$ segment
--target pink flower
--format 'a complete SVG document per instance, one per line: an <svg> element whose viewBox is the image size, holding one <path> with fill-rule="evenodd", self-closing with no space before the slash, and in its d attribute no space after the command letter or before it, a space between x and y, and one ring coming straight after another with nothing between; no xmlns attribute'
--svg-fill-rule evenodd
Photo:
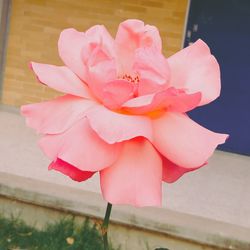
<svg viewBox="0 0 250 250"><path fill-rule="evenodd" d="M91 177L94 173L99 172L102 192L105 199L113 204L129 204L137 206L161 206L162 181L173 183L185 173L205 165L217 146L225 142L227 135L212 132L192 121L185 113L199 106L207 104L217 98L220 93L220 73L219 66L216 60L210 53L208 46L201 39L167 59L163 56L161 39L157 27L146 25L140 20L128 20L120 24L116 37L112 38L103 25L97 25L92 27L84 33L68 28L61 33L58 44L59 55L66 66L56 66L32 62L31 67L40 81L50 87L67 94L50 101L22 106L21 111L26 118L27 124L43 136L38 144L51 161L49 168L59 171L77 181L83 181Z"/></svg>

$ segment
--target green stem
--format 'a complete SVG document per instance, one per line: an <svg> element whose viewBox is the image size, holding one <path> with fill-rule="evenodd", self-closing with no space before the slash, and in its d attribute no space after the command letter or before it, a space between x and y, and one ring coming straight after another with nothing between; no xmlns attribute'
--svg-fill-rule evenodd
<svg viewBox="0 0 250 250"><path fill-rule="evenodd" d="M104 220L102 226L102 233L104 246L104 250L109 250L108 239L107 234L109 222L111 212L112 208L112 204L108 203L107 206L105 215Z"/></svg>

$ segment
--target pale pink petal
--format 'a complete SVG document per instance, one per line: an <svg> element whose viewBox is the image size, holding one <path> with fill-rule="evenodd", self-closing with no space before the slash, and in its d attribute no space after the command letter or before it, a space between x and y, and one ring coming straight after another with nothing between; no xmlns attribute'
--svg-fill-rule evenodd
<svg viewBox="0 0 250 250"><path fill-rule="evenodd" d="M94 108L89 110L87 114L88 119L90 123L90 125L103 140L110 144L127 140L137 137L141 136L149 139L150 141L152 138L152 127L150 118L143 116L135 116L120 114L112 111L108 109L103 106L97 106Z"/></svg>
<svg viewBox="0 0 250 250"><path fill-rule="evenodd" d="M116 65L114 57L114 39L110 35L104 26L100 25L97 25L92 27L85 33L86 37L86 46L82 52L82 56L84 63L87 67L88 73L88 77L87 81L89 86L94 94L99 100L103 100L103 89L106 83L115 80L117 77Z"/></svg>
<svg viewBox="0 0 250 250"><path fill-rule="evenodd" d="M199 40L190 46L180 51L167 59L170 67L171 72L171 76L170 85L176 88L182 88L186 89L187 93L202 92L202 97L200 105L206 104L216 99L220 94L221 85L220 78L220 71L219 66L215 58L211 54L209 48L203 41L199 39Z"/></svg>
<svg viewBox="0 0 250 250"><path fill-rule="evenodd" d="M58 48L59 54L62 60L66 66L67 66L84 81L86 82L87 78L86 66L85 65L82 58L82 50L84 47L86 42L85 35L83 32L79 32L73 28L69 28L62 31L59 38L58 44Z"/></svg>
<svg viewBox="0 0 250 250"><path fill-rule="evenodd" d="M116 66L114 60L108 60L100 62L96 65L88 68L89 73L88 84L90 88L96 97L101 101L105 98L104 95L104 89L107 83L113 81L117 78L116 70Z"/></svg>
<svg viewBox="0 0 250 250"><path fill-rule="evenodd" d="M135 98L129 100L122 105L123 109L133 114L145 114L149 112L156 111L164 111L169 110L184 113L191 110L196 107L200 103L201 95L200 93L190 94L186 94L179 91L173 88L169 88L169 89L153 94L142 96Z"/></svg>
<svg viewBox="0 0 250 250"><path fill-rule="evenodd" d="M59 50L59 54L65 64L84 81L89 84L91 84L92 77L91 76L91 68L114 57L114 40L107 31L104 26L100 25L96 25L87 30L85 34L83 32L79 32L73 29L67 29L62 32L59 39L58 46ZM103 70L103 76L106 74ZM94 72L99 71L95 69Z"/></svg>
<svg viewBox="0 0 250 250"><path fill-rule="evenodd" d="M144 32L143 36L141 40L141 46L139 47L153 47L160 51L162 50L162 42L158 28L152 25L145 25Z"/></svg>
<svg viewBox="0 0 250 250"><path fill-rule="evenodd" d="M125 80L117 80L110 82L105 85L103 91L103 97L102 101L104 105L110 109L116 110L114 109L119 109L123 103L133 97L134 90L134 86L132 83Z"/></svg>
<svg viewBox="0 0 250 250"><path fill-rule="evenodd" d="M143 47L154 47L161 52L162 43L161 45L161 39L157 28L153 26L148 25L144 25L142 21L133 19L135 20L130 19L125 21L120 24L116 35L115 42L117 58L118 68L118 74L122 76L123 75L132 71L132 67L134 59L134 52L136 48Z"/></svg>
<svg viewBox="0 0 250 250"><path fill-rule="evenodd" d="M92 97L86 84L85 84L68 68L64 66L58 66L31 62L30 66L34 72L37 76L39 81L54 89L62 92L65 93L86 98L92 98Z"/></svg>
<svg viewBox="0 0 250 250"><path fill-rule="evenodd" d="M78 168L83 171L97 171L107 167L114 163L118 156L121 144L114 144L110 145L103 141L90 127L85 117L79 121L75 123L72 127L63 133L55 135L47 135L42 138L39 143L40 146L44 152L50 159L54 160L59 158Z"/></svg>
<svg viewBox="0 0 250 250"><path fill-rule="evenodd" d="M138 138L125 142L119 158L112 166L101 171L100 176L102 192L105 199L112 204L128 204L140 207L143 206L161 206L161 195L162 191L161 187L162 175L162 163L161 158L157 152L147 140L140 138Z"/></svg>
<svg viewBox="0 0 250 250"><path fill-rule="evenodd" d="M93 26L85 32L86 46L82 51L82 57L85 63L89 65L94 65L103 60L106 60L108 56L108 58L113 58L115 53L114 48L114 40L107 30L103 25L97 25ZM93 55L91 58L89 56Z"/></svg>
<svg viewBox="0 0 250 250"><path fill-rule="evenodd" d="M208 163L205 163L201 166L193 168L188 168L179 166L168 160L167 158L163 157L162 156L163 167L162 180L168 183L172 183L176 181L182 176L186 173L196 170L203 166L207 164Z"/></svg>
<svg viewBox="0 0 250 250"><path fill-rule="evenodd" d="M199 105L201 98L201 93L199 92L191 94L181 93L175 96L171 96L168 101L165 102L165 105L168 105L168 111L171 111L183 113L187 112L195 108Z"/></svg>
<svg viewBox="0 0 250 250"><path fill-rule="evenodd" d="M192 168L203 165L213 153L216 147L220 144L224 143L228 136L229 135L223 134L215 133L201 126L190 119L187 115L179 113L165 112L167 113L157 119L153 120L154 141L154 145L159 151L162 154L171 161L176 164L188 168Z"/></svg>
<svg viewBox="0 0 250 250"><path fill-rule="evenodd" d="M34 129L39 133L46 134L57 134L63 132L74 124L78 120L85 116L85 112L92 106L97 105L93 102L79 97L69 95L65 95L57 98L53 100L39 103L24 105L21 107L21 111L22 115L26 117L26 122L28 126Z"/></svg>
<svg viewBox="0 0 250 250"><path fill-rule="evenodd" d="M58 158L55 161L51 162L50 166L49 164L49 170L53 170L52 169L60 172L64 174L65 175L69 176L72 180L80 182L84 181L88 179L93 176L94 173L95 175L95 172L86 171L82 171L76 167Z"/></svg>
<svg viewBox="0 0 250 250"><path fill-rule="evenodd" d="M145 95L157 92L167 88L167 86L170 76L170 72L168 63L164 56L156 49L151 47L149 48L142 47L144 48L138 48L135 52L135 59L133 67L133 70L139 74L140 81L138 91L138 95Z"/></svg>

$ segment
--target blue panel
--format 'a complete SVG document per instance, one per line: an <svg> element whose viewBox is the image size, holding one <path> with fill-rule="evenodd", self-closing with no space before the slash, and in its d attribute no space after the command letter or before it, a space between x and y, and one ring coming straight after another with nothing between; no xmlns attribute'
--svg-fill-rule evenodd
<svg viewBox="0 0 250 250"><path fill-rule="evenodd" d="M186 33L185 46L199 38L203 39L209 46L220 64L222 77L222 92L220 98L212 103L190 112L190 116L197 122L214 131L229 133L230 137L226 144L222 145L220 149L227 151L243 154L250 155L250 0L191 0L190 9Z"/></svg>

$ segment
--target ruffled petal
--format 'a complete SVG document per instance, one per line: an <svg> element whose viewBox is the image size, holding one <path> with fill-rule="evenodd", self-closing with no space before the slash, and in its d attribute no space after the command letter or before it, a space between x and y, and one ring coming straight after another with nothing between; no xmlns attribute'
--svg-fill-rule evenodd
<svg viewBox="0 0 250 250"><path fill-rule="evenodd" d="M105 97L104 88L110 82L114 81L117 77L116 71L115 64L114 60L107 60L100 62L96 65L92 67L88 67L89 72L89 76L88 80L89 86L96 98L97 98L101 101L106 98Z"/></svg>
<svg viewBox="0 0 250 250"><path fill-rule="evenodd" d="M91 99L92 97L86 84L85 84L68 68L64 66L58 66L31 62L30 65L32 69L36 75L39 81L56 90L60 91L64 93L71 94L73 95Z"/></svg>
<svg viewBox="0 0 250 250"><path fill-rule="evenodd" d="M93 176L94 173L95 175L95 172L85 171L81 171L81 170L66 162L58 158L55 161L51 162L50 166L49 164L49 170L53 170L52 169L60 172L64 174L65 175L69 176L72 180L80 182L84 181L88 179Z"/></svg>
<svg viewBox="0 0 250 250"><path fill-rule="evenodd" d="M114 81L117 77L116 65L114 57L114 40L103 25L96 25L87 30L85 34L86 38L86 45L82 53L82 57L84 62L87 67L88 73L88 77L87 82L92 91L99 100L101 100L104 98L103 89L107 82Z"/></svg>
<svg viewBox="0 0 250 250"><path fill-rule="evenodd" d="M188 168L194 168L203 165L213 153L216 147L220 144L224 143L228 136L229 135L223 134L215 133L203 127L191 120L186 114L167 112L166 114L157 119L153 120L154 142L153 141L154 146L158 149L158 151L171 161L176 164Z"/></svg>
<svg viewBox="0 0 250 250"><path fill-rule="evenodd" d="M162 44L158 29L156 27L148 25L144 25L143 21L130 19L125 21L120 24L116 35L115 42L117 58L118 70L118 75L123 75L132 71L132 67L134 59L134 52L137 48L144 47L154 47L161 52Z"/></svg>
<svg viewBox="0 0 250 250"><path fill-rule="evenodd" d="M88 123L86 118L83 118L72 126L72 127L63 133L56 135L47 135L42 138L39 143L40 147L49 158L53 160L59 158L65 161L83 171L89 171L94 172L105 168L113 164L119 155L120 147L122 145L116 144L109 145L100 138L96 134L90 127Z"/></svg>
<svg viewBox="0 0 250 250"><path fill-rule="evenodd" d="M134 89L134 87L132 83L125 80L116 80L106 84L103 90L103 98L102 100L104 105L110 109L116 110L114 109L119 109L123 103L133 97Z"/></svg>
<svg viewBox="0 0 250 250"><path fill-rule="evenodd" d="M164 56L156 49L151 47L147 48L143 47L136 50L135 53L135 61L133 66L133 70L139 74L140 81L138 89L138 95L145 95L157 92L167 88L167 86L170 76L170 71L168 63Z"/></svg>
<svg viewBox="0 0 250 250"><path fill-rule="evenodd" d="M108 58L114 58L114 40L107 30L103 25L97 25L93 26L85 32L85 38L86 40L85 47L81 54L84 61L87 65L92 66L99 63L99 62L107 59Z"/></svg>
<svg viewBox="0 0 250 250"><path fill-rule="evenodd" d="M67 29L62 32L59 39L58 44L59 54L65 64L84 81L90 85L92 85L92 80L91 72L100 72L96 69L91 69L104 61L111 60L114 56L114 40L103 25L96 25L87 30L85 33L76 31L75 29ZM105 76L107 72L103 71L103 76ZM104 65L101 69L105 69Z"/></svg>
<svg viewBox="0 0 250 250"><path fill-rule="evenodd" d="M162 157L163 167L162 179L163 181L168 183L172 183L176 181L182 176L186 173L199 169L201 167L202 167L208 163L205 163L201 166L193 168L182 167L175 164L164 157Z"/></svg>
<svg viewBox="0 0 250 250"><path fill-rule="evenodd" d="M96 106L95 108L88 110L87 117L89 121L90 125L97 134L105 141L110 144L127 140L137 137L141 136L146 138L150 140L152 139L152 129L151 122L150 118L143 116L135 116L120 114L112 111L108 109L103 106Z"/></svg>
<svg viewBox="0 0 250 250"><path fill-rule="evenodd" d="M183 88L189 93L202 92L202 97L200 105L206 104L216 99L220 94L221 85L220 78L220 72L219 65L215 58L211 54L208 46L200 39L190 46L180 51L169 58L168 59L169 67L170 65L171 75L170 86L177 88Z"/></svg>
<svg viewBox="0 0 250 250"><path fill-rule="evenodd" d="M85 35L83 32L79 32L73 28L69 28L62 31L59 38L58 45L58 51L61 58L65 65L67 66L77 75L84 81L86 82L87 80L87 70L86 66L83 61L82 57L82 53L81 53L84 47L86 42L85 39Z"/></svg>
<svg viewBox="0 0 250 250"><path fill-rule="evenodd" d="M173 88L169 88L169 89L153 94L142 96L135 98L129 100L122 105L123 109L133 114L144 114L155 111L164 111L168 110L184 113L191 110L196 107L200 103L201 97L201 93L187 94L184 92L179 91Z"/></svg>
<svg viewBox="0 0 250 250"><path fill-rule="evenodd" d="M150 143L146 140L141 138L137 138L124 143L124 146L119 158L112 166L101 171L100 176L102 192L105 199L112 204L128 204L139 207L144 206L161 206L161 196L162 188L161 190L162 172L162 162L160 156Z"/></svg>
<svg viewBox="0 0 250 250"><path fill-rule="evenodd" d="M65 130L69 128L77 121L84 117L86 110L95 105L97 105L93 102L79 97L69 95L65 95L57 98L53 100L39 103L24 105L21 108L21 114L26 117L26 125L34 129L39 133L46 134L56 134L64 132Z"/></svg>

